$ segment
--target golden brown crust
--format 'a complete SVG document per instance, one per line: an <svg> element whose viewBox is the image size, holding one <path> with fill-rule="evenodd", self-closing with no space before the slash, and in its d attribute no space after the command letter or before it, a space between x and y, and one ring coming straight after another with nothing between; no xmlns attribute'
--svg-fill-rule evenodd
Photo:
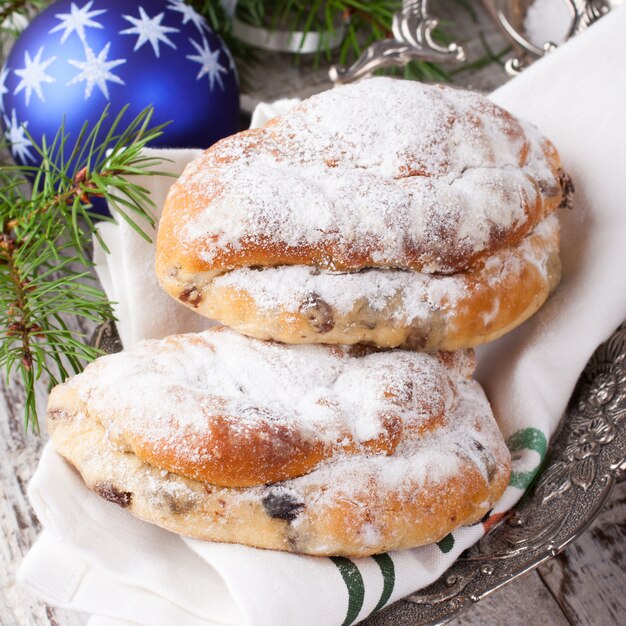
<svg viewBox="0 0 626 626"><path fill-rule="evenodd" d="M165 472L142 461L132 452L121 451L110 443L105 429L96 419L61 408L48 413L48 428L54 446L81 474L87 486L103 497L122 506L140 518L181 534L209 540L244 544L264 548L319 555L365 556L376 553L416 546L437 541L459 526L475 523L493 506L508 484L510 469L509 454L476 383L467 383L467 390L450 426L437 431L434 447L425 446L403 451L401 459L376 455L351 457L342 462L322 466L308 475L278 484L238 489L218 487Z"/></svg>
<svg viewBox="0 0 626 626"><path fill-rule="evenodd" d="M554 146L533 127L475 93L380 78L319 94L263 127L223 139L190 165L170 190L159 227L156 266L158 280L170 295L202 314L250 336L292 343L361 344L429 351L471 347L498 337L534 314L559 282L558 227L552 211L568 204L572 189ZM342 291L338 280L311 279L312 274L402 272L414 277L380 303L365 279L347 307L315 289L292 290L287 303L276 289L299 270L302 281ZM448 295L442 287L448 277L453 279ZM259 296L260 282L271 298ZM244 276L259 269L258 277Z"/></svg>
<svg viewBox="0 0 626 626"><path fill-rule="evenodd" d="M496 339L529 318L546 300L560 280L559 243L559 226L556 216L550 216L514 248L502 250L469 270L446 276L388 271L389 280L398 284L387 289L384 305L369 303L381 299L380 294L369 285L386 278L382 271L360 274L361 282L356 284L357 275L312 275L294 268L278 268L260 271L238 270L209 280L201 273L176 272L160 278L168 293L199 313L252 337L291 343L353 344L369 343L382 347L398 347L428 351L467 348ZM350 306L341 308L337 301L344 300L346 292L355 294ZM289 276L296 287L291 289L285 285Z"/></svg>
<svg viewBox="0 0 626 626"><path fill-rule="evenodd" d="M322 346L307 349L267 344L240 336L228 330L215 328L196 335L171 336L165 340L145 342L134 349L98 360L70 382L56 387L49 396L48 411L82 414L104 425L113 444L156 467L202 482L231 487L242 487L278 482L308 473L321 462L352 455L375 454L393 455L402 443L439 429L457 404L457 381L464 382L472 375L474 359L463 351L453 355L365 352L361 355L348 355L347 350ZM276 387L255 398L243 390L247 380L262 367L267 370L268 384ZM361 408L362 415L351 415L356 408L345 393L354 394L354 385L368 386L370 409ZM235 353L242 362L232 375L223 373ZM364 434L355 421L371 422L371 434ZM284 386L295 388L285 400ZM310 417L310 413L319 413L318 424ZM198 408L200 418L188 415ZM311 396L309 403L300 396ZM394 366L393 375L385 372Z"/></svg>
<svg viewBox="0 0 626 626"><path fill-rule="evenodd" d="M412 86L404 95L421 95L423 90L437 114L429 117L418 104L408 110L416 118L416 128L433 123L437 128L426 128L436 146L423 144L418 136L403 144L393 120L375 113L376 139L389 133L399 145L392 167L371 166L378 177L370 194L385 193L384 181L402 188L410 197L425 196L412 210L422 211L429 224L423 233L408 217L399 246L390 255L383 231L342 230L342 225L298 221L298 210L314 214L333 187L309 203L306 197L296 198L294 211L272 214L283 209L272 205L272 199L253 209L259 184L269 187L276 168L289 168L283 187L298 174L299 164L304 172L308 168L321 168L311 175L322 189L322 176L344 177L353 175L353 167L367 172L369 161L358 151L391 149L376 143L361 145L348 128L343 136L320 131L329 113L322 104L332 97L355 119L378 109L375 102L363 102L354 91L363 85L318 95L262 128L243 132L216 143L191 165L170 190L163 213L157 241L157 273L165 277L172 270L211 276L240 267L306 265L346 272L369 267L412 269L417 271L461 271L501 250L515 245L564 200L563 185L560 184L562 169L556 148L537 132L479 95L439 87ZM488 217L488 231L478 245L467 243L467 228L458 231L459 218L445 219L459 209L454 204L464 198L468 203L462 210L480 214L491 193L504 186L502 215ZM475 198L465 196L447 198L446 189L483 168L482 178L469 184ZM247 231L232 233L228 215L235 210L243 221L247 211L255 216ZM244 175L258 168L259 177L251 197L242 197L234 188L245 185ZM478 167L456 142L477 143L476 151L481 157ZM376 97L382 88L405 92L409 88L403 81L390 81L372 93ZM273 191L276 206L291 200L280 187ZM365 181L356 176L351 196L357 198ZM444 189L434 192L428 181L443 181ZM329 142L337 142L337 156L329 157ZM207 231L190 235L185 230L190 225ZM294 218L293 242L285 233ZM274 228L264 227L274 219L280 219ZM518 182L507 187L509 178ZM398 223L403 207L398 206ZM335 211L345 211L346 207L335 207ZM273 164L265 171L268 159Z"/></svg>

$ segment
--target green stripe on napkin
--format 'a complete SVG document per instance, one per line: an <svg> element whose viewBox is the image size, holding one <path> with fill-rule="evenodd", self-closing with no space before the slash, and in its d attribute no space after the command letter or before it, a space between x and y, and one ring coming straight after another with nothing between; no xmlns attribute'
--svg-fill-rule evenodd
<svg viewBox="0 0 626 626"><path fill-rule="evenodd" d="M373 611L374 612L382 608L388 601L393 591L395 583L395 569L393 561L387 553L382 553L372 557L379 566L383 577L383 589L379 600Z"/></svg>
<svg viewBox="0 0 626 626"><path fill-rule="evenodd" d="M350 559L342 557L330 557L330 559L337 567L346 585L348 592L348 607L346 617L341 626L348 626L355 621L363 605L365 591L363 578L358 568Z"/></svg>
<svg viewBox="0 0 626 626"><path fill-rule="evenodd" d="M544 434L536 428L528 427L517 431L507 439L506 444L512 454L513 466L515 468L515 457L514 453L527 449L535 451L539 454L540 459L535 468L531 470L522 472L512 471L509 484L514 487L525 489L529 486L539 470L547 451L548 443Z"/></svg>
<svg viewBox="0 0 626 626"><path fill-rule="evenodd" d="M450 533L436 543L440 549L444 554L450 552L454 546L455 540L453 535L454 534Z"/></svg>

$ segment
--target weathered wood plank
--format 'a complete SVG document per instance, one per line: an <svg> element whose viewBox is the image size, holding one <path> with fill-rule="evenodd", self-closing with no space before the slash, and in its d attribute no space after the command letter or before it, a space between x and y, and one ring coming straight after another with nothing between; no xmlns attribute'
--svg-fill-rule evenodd
<svg viewBox="0 0 626 626"><path fill-rule="evenodd" d="M23 557L34 542L40 531L40 525L31 508L26 495L27 485L34 472L45 441L45 433L40 437L24 431L22 420L23 410L23 389L20 381L13 381L7 385L3 379L0 383L0 620L0 626L83 626L87 618L83 615L49 607L29 595L27 590L20 587L15 581L16 573ZM40 410L40 415L44 415L47 396L47 380L41 380L37 387L37 404ZM69 326L88 333L91 328L73 319Z"/></svg>
<svg viewBox="0 0 626 626"><path fill-rule="evenodd" d="M15 575L22 559L38 535L40 526L28 502L26 495L27 484L36 466L43 444L43 439L24 433L22 425L22 389L18 382L10 386L0 385L0 538L0 626L81 626L85 620L80 616L50 608L37 601L15 583ZM45 385L40 385L39 394L41 402L45 401Z"/></svg>
<svg viewBox="0 0 626 626"><path fill-rule="evenodd" d="M580 537L565 552L541 566L539 574L571 623L580 625L595 624L606 626L626 623L626 492L626 480L615 487L609 502L594 521L589 530Z"/></svg>
<svg viewBox="0 0 626 626"><path fill-rule="evenodd" d="M477 603L451 622L449 626L481 626L490 625L527 626L529 622L530 607L529 601L532 605L532 614L541 617L537 624L550 624L550 626L568 626L569 623L557 602L543 583L537 571L528 574L510 583L505 587Z"/></svg>

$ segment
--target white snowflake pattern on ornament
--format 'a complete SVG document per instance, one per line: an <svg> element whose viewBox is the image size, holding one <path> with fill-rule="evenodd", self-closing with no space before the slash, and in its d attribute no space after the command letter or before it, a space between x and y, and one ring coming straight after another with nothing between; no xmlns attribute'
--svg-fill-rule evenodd
<svg viewBox="0 0 626 626"><path fill-rule="evenodd" d="M206 74L209 79L211 91L213 91L214 86L214 82L217 82L222 90L224 89L221 73L228 73L227 69L219 63L218 58L220 51L219 47L213 51L210 47L206 39L202 37L202 46L193 40L189 40L199 54L195 55L187 55L186 58L202 65L196 78L198 81Z"/></svg>
<svg viewBox="0 0 626 626"><path fill-rule="evenodd" d="M133 25L133 27L120 31L120 35L136 35L138 36L134 49L135 52L146 43L150 43L156 56L160 56L159 44L163 43L174 49L177 49L176 45L168 38L167 33L179 32L179 29L162 25L161 24L165 13L161 13L151 18L140 5L139 10L140 17L136 18L129 15L123 15L122 17Z"/></svg>
<svg viewBox="0 0 626 626"><path fill-rule="evenodd" d="M67 83L68 86L79 82L85 81L85 99L89 98L92 92L93 88L96 84L104 96L109 100L109 94L107 81L124 85L124 81L118 76L110 72L113 68L126 63L126 59L120 59L107 61L108 52L111 44L109 41L106 45L96 57L95 53L86 45L86 57L85 61L70 60L68 62L82 71Z"/></svg>

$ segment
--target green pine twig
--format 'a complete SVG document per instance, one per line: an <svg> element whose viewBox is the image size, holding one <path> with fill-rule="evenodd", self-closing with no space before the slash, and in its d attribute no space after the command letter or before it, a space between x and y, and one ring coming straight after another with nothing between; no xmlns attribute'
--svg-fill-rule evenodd
<svg viewBox="0 0 626 626"><path fill-rule="evenodd" d="M113 318L111 304L94 280L89 252L92 236L100 237L95 227L99 216L93 211L92 198L104 198L143 238L151 239L140 223L154 224L148 191L126 177L137 174L150 175L160 174L161 160L147 156L142 149L162 133L163 126L150 127L152 108L147 108L126 126L121 125L126 108L113 120L110 131L99 139L99 134L109 114L107 109L91 128L85 124L67 160L62 156L69 139L63 124L51 144L38 145L29 137L42 162L38 167L9 166L0 168L0 366L5 369L7 381L16 373L21 377L25 392L24 419L25 427L38 431L38 418L35 403L35 385L45 373L52 387L79 371L99 354L80 333L69 328L66 319L76 317L99 323ZM32 189L28 192L27 175L32 177Z"/></svg>
<svg viewBox="0 0 626 626"><path fill-rule="evenodd" d="M372 42L392 36L391 29L394 14L402 9L402 0L314 0L308 3L301 0L240 0L237 6L237 17L245 22L272 30L278 29L302 32L304 37L313 30L332 35L340 25L345 31L343 40L337 51L338 61L341 65L351 65ZM403 68L388 68L387 72L400 73L406 78L419 80L442 81L450 81L450 74L438 64L422 61L413 61ZM333 37L320 37L320 46L315 56L315 61L318 66L323 56L329 62L334 54L327 44ZM450 42L450 36L439 30L435 32L435 39L442 43Z"/></svg>
<svg viewBox="0 0 626 626"><path fill-rule="evenodd" d="M42 10L49 4L50 0L0 0L0 32L6 33L16 37L20 31L18 25L19 18L28 18L33 16Z"/></svg>

